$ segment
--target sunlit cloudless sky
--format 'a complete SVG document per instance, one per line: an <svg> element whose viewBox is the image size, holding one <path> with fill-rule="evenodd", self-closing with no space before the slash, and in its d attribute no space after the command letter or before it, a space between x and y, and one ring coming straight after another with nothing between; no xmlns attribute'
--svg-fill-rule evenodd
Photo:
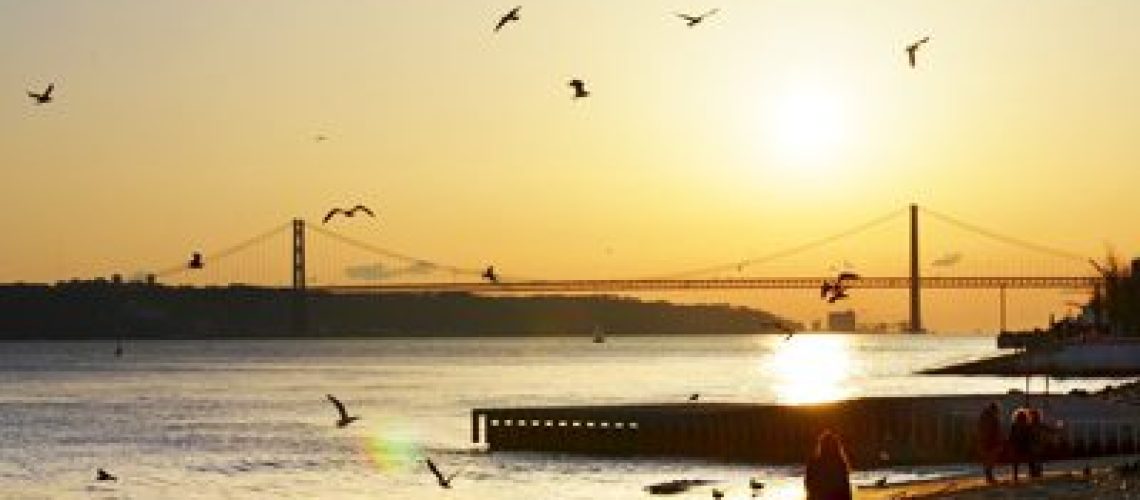
<svg viewBox="0 0 1140 500"><path fill-rule="evenodd" d="M1102 255L1105 243L1130 256L1140 247L1134 191L1140 184L1140 39L1132 35L1140 4L1131 0L917 1L537 1L523 3L519 20L492 34L496 19L516 4L480 1L131 0L0 0L0 194L7 208L1 212L0 281L41 281L151 270L183 259L190 250L222 247L297 216L314 222L331 206L366 203L379 211L377 223L344 225L349 235L425 258L477 268L491 261L526 277L619 277L656 275L759 255L848 228L913 202L1013 236L1092 256ZM871 275L905 272L905 219L898 219L896 232L754 274L822 274L836 261L852 260ZM966 233L923 234L927 257L973 246ZM996 243L973 250L992 261L1018 261L1022 254ZM55 83L55 102L37 107L24 93ZM673 14L721 10L693 29ZM913 69L906 64L905 45L929 35ZM584 79L592 96L575 102L566 81ZM977 272L1002 272L998 264Z"/></svg>

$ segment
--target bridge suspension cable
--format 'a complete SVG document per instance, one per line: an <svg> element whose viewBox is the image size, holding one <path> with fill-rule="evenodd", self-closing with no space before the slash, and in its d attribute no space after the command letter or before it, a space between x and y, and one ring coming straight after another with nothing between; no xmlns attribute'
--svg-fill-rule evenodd
<svg viewBox="0 0 1140 500"><path fill-rule="evenodd" d="M313 225L306 226L314 232L362 250L404 262L411 266L426 265L442 270L464 275L481 276L485 270L460 267L420 258L382 248L369 243L334 232L325 228ZM516 276L507 276L503 278L516 279L522 279Z"/></svg>
<svg viewBox="0 0 1140 500"><path fill-rule="evenodd" d="M646 279L662 279L666 280L679 279L735 269L740 267L766 263L775 260L816 248L844 238L850 237L883 224L906 213L907 208L896 210L844 231L765 255L736 261L682 272L674 274L649 278Z"/></svg>
<svg viewBox="0 0 1140 500"><path fill-rule="evenodd" d="M1007 244L1066 259L1077 261L1084 263L1089 262L1087 257L1070 252L1030 242L995 232L929 209L924 207L919 207L923 212L939 220L960 228Z"/></svg>
<svg viewBox="0 0 1140 500"><path fill-rule="evenodd" d="M203 254L203 260L209 265L245 250L282 232L291 226L291 222L287 222L276 226L271 229L217 252L208 254ZM189 270L188 264L184 260L181 264L170 266L155 273L155 277L160 279L180 274Z"/></svg>

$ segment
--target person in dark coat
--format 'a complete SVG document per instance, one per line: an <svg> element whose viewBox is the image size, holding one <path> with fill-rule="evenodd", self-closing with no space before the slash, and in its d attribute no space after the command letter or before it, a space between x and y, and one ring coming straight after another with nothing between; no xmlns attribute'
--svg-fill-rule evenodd
<svg viewBox="0 0 1140 500"><path fill-rule="evenodd" d="M1032 465L1031 455L1033 450L1036 433L1030 422L1027 409L1018 409L1014 413L1008 441L1009 445L1010 459L1013 469L1013 480L1018 481L1019 465L1024 462L1031 471Z"/></svg>
<svg viewBox="0 0 1140 500"><path fill-rule="evenodd" d="M851 500L852 495L849 477L850 468L843 445L838 436L829 430L825 430L819 437L814 455L809 460L807 464L804 482L808 500Z"/></svg>
<svg viewBox="0 0 1140 500"><path fill-rule="evenodd" d="M1001 424L1000 408L996 402L991 402L982 412L979 417L977 431L979 452L987 483L992 483L996 481L994 474L994 468L1001 456L1004 443Z"/></svg>
<svg viewBox="0 0 1140 500"><path fill-rule="evenodd" d="M1029 425L1032 431L1033 438L1031 442L1029 457L1029 473L1030 477L1037 478L1043 476L1043 462L1046 457L1047 448L1050 430L1044 420L1043 414L1041 410L1035 408L1028 410Z"/></svg>

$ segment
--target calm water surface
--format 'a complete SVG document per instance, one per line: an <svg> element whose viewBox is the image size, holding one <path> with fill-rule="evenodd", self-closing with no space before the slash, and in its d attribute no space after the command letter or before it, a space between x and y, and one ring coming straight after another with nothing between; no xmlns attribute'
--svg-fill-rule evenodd
<svg viewBox="0 0 1140 500"><path fill-rule="evenodd" d="M593 344L588 337L547 338L210 341L143 341L126 343L124 357L114 359L112 342L0 344L0 498L207 499L273 498L380 499L607 499L648 498L644 485L676 478L718 479L728 498L750 498L746 479L759 476L769 484L761 498L800 498L801 469L797 467L747 466L676 460L606 460L539 454L488 454L470 442L469 409L485 406L678 402L697 391L707 401L802 403L860 396L1000 392L1025 385L1022 378L914 376L917 369L996 353L992 336L817 335L799 335L786 342L782 336L611 337L605 344ZM362 420L344 430L333 427L334 413L324 394L337 394ZM417 458L430 455L445 471L459 471L453 489L443 493ZM890 469L898 480L961 471L961 467ZM1102 387L1106 380L1053 381L1052 390ZM111 485L92 481L96 467L104 467L122 478ZM670 498L710 498L709 486ZM882 476L884 470L856 472L857 483Z"/></svg>

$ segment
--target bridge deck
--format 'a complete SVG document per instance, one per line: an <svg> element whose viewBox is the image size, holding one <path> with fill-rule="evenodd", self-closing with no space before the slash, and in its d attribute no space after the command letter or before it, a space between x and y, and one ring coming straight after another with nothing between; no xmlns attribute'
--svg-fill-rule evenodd
<svg viewBox="0 0 1140 500"><path fill-rule="evenodd" d="M606 280L547 280L509 281L497 283L481 282L401 283L333 286L319 287L318 289L334 293L390 292L440 292L444 291L500 293L551 292L642 291L670 291L704 289L818 289L823 282L834 277L783 277L775 278L662 279ZM965 277L920 277L920 287L924 289L1053 289L1092 288L1100 283L1100 278L1080 276L992 277L981 276ZM846 282L850 288L879 289L908 289L911 282L910 277L865 277Z"/></svg>

